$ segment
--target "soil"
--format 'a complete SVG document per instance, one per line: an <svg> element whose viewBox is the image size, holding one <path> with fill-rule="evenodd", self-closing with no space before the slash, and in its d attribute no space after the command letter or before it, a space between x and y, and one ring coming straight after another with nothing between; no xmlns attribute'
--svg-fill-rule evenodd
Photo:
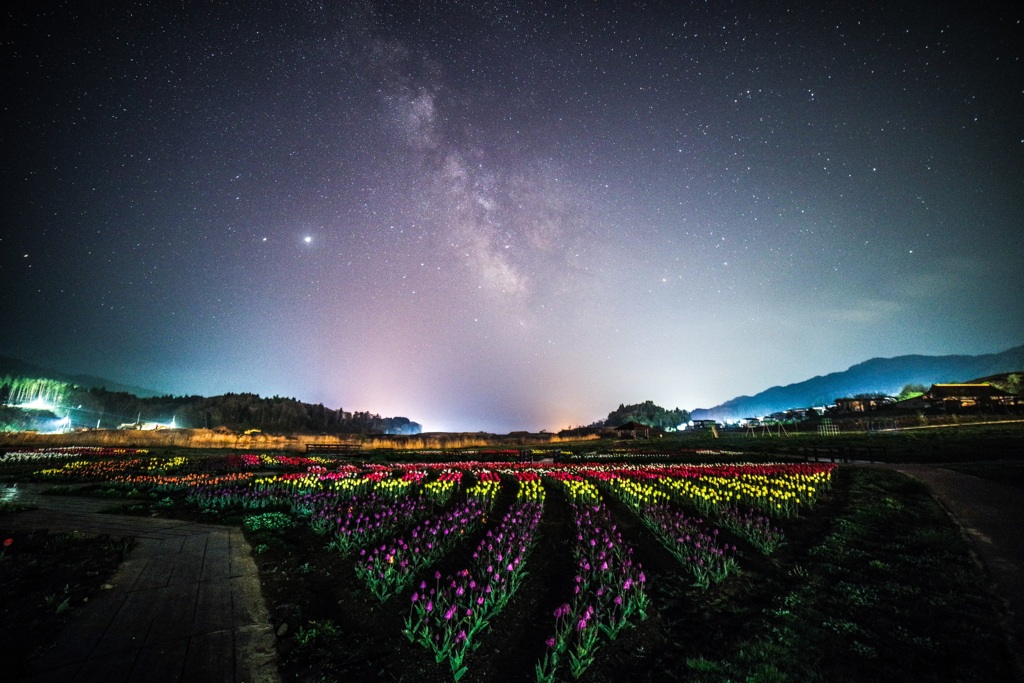
<svg viewBox="0 0 1024 683"><path fill-rule="evenodd" d="M61 628L82 605L104 588L134 544L134 540L104 536L88 536L74 532L50 534L46 531L20 532L0 529L0 542L11 540L0 562L0 601L3 617L0 621L0 658L6 680L18 680L24 676L28 662L53 643Z"/></svg>

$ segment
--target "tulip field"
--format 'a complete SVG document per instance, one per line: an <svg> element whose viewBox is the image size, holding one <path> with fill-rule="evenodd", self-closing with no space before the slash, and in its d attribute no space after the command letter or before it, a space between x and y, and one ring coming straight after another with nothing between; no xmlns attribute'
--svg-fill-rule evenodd
<svg viewBox="0 0 1024 683"><path fill-rule="evenodd" d="M128 513L171 516L241 526L252 547L275 631L283 680L537 681L676 680L721 681L948 680L995 680L1005 672L981 576L956 528L922 488L894 473L819 463L664 464L595 458L591 462L533 464L453 458L442 462L357 462L328 457L263 454L198 455L83 448L5 454L0 471L53 484L59 494L108 496Z"/></svg>

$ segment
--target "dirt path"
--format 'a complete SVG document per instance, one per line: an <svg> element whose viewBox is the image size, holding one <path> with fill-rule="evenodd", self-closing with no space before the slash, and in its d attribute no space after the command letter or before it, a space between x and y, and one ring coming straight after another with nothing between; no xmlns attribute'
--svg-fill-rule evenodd
<svg viewBox="0 0 1024 683"><path fill-rule="evenodd" d="M275 638L261 597L258 573L248 545L239 530L230 527L99 513L112 502L85 498L39 495L42 485L18 484L3 489L5 499L38 506L38 511L3 514L3 526L25 530L43 529L136 537L138 544L110 582L111 588L93 598L62 631L54 648L31 666L28 681L66 681L70 683L156 681L277 683Z"/></svg>
<svg viewBox="0 0 1024 683"><path fill-rule="evenodd" d="M1007 626L1011 640L1011 651L1017 654L1018 679L1024 680L1020 654L1024 645L1024 492L1019 488L937 466L915 465L886 466L922 481L960 524L972 542L979 557L990 575L994 592L1005 604L1009 622Z"/></svg>

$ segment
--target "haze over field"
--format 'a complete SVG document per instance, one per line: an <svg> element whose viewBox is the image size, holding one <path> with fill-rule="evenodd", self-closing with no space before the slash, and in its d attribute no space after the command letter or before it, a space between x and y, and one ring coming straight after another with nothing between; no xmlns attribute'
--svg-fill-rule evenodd
<svg viewBox="0 0 1024 683"><path fill-rule="evenodd" d="M127 1L88 6L23 3L8 12L12 38L0 45L6 87L0 160L0 354L180 395L250 392L415 419L428 431L552 429L593 422L624 401L692 409L836 371L873 357L993 353L1018 345L1024 337L1019 281L1024 268L1024 118L1023 9L1004 2L978 8L922 1L832 8L815 3L596 3L464 2L193 4L172 8Z"/></svg>

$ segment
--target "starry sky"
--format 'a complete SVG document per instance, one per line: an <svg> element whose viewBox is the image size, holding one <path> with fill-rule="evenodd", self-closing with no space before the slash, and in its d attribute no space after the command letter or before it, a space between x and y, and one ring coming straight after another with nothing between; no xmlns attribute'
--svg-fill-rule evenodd
<svg viewBox="0 0 1024 683"><path fill-rule="evenodd" d="M246 391L413 419L430 431L555 430L603 418L620 404L645 401L691 410L840 369L875 356L995 352L1024 343L1021 286L1024 265L1024 10L1005 3L658 2L431 2L32 2L3 10L0 182L0 353L70 372L88 373L177 395Z"/></svg>

